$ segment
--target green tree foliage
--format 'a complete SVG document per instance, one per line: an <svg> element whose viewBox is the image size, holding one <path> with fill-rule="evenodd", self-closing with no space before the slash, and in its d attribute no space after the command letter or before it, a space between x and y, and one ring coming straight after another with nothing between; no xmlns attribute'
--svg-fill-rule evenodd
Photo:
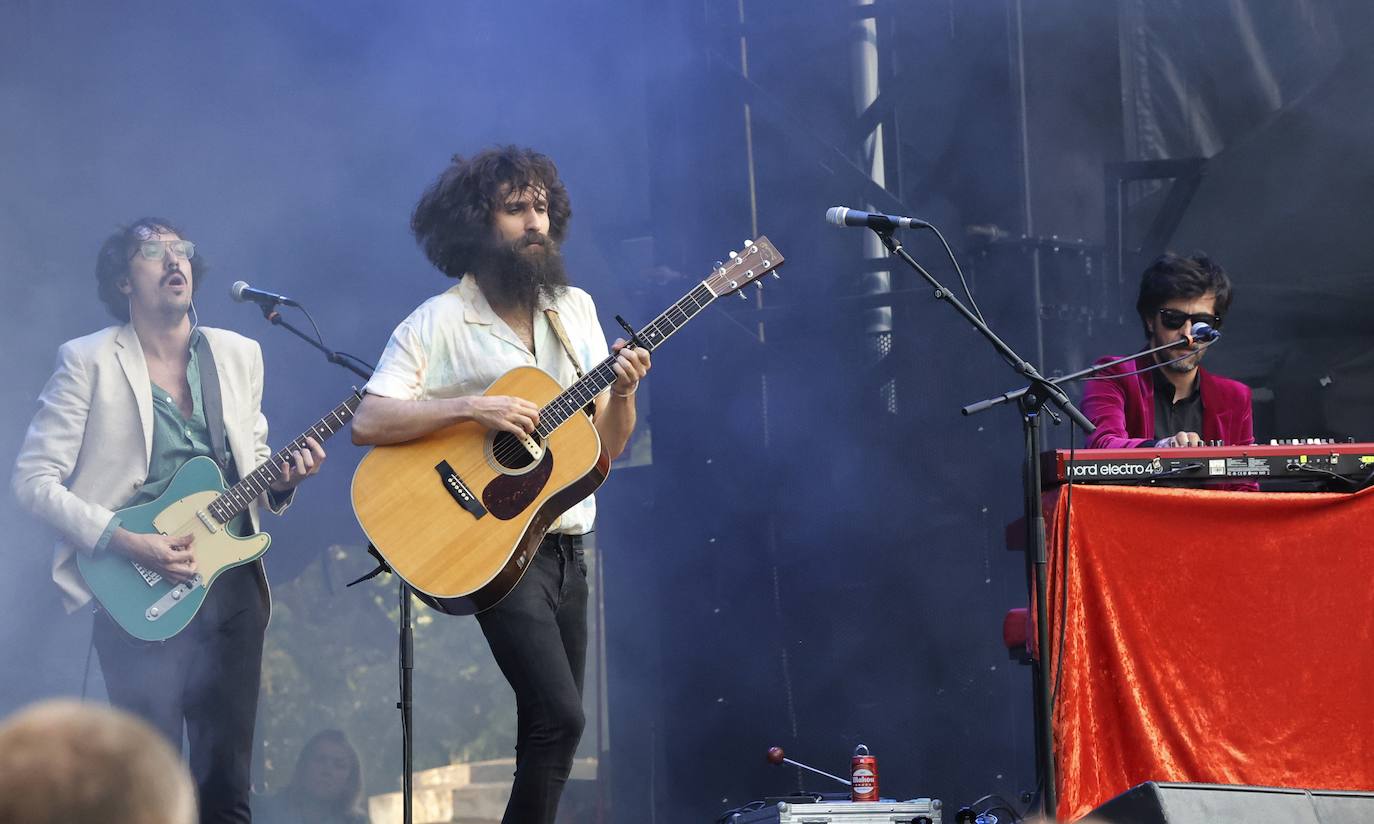
<svg viewBox="0 0 1374 824"><path fill-rule="evenodd" d="M289 781L300 748L317 730L333 727L345 731L358 750L363 764L365 792L370 795L400 790L401 747L397 659L398 593L395 578L386 574L346 590L345 583L368 571L374 563L362 548L334 546L325 551L291 582L273 584L273 614L267 635L258 723L257 784L262 791L275 792ZM414 601L414 743L416 770L452 763L512 756L515 733L514 698L493 660L475 619L440 614Z"/></svg>

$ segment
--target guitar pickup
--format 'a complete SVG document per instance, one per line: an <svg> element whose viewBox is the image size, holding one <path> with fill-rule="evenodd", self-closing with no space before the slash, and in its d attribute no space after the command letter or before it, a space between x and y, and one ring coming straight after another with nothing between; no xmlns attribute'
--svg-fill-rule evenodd
<svg viewBox="0 0 1374 824"><path fill-rule="evenodd" d="M461 478L452 468L446 460L442 460L435 467L445 488L458 504L476 518L480 518L487 514L487 510Z"/></svg>

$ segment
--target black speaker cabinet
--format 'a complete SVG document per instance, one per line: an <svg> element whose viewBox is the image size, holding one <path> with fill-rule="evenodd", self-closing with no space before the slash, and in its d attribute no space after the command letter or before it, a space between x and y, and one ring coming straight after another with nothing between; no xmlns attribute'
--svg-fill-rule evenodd
<svg viewBox="0 0 1374 824"><path fill-rule="evenodd" d="M1135 787L1105 803L1090 814L1089 820L1106 824L1331 824L1335 822L1374 822L1374 793L1228 785L1147 782Z"/></svg>

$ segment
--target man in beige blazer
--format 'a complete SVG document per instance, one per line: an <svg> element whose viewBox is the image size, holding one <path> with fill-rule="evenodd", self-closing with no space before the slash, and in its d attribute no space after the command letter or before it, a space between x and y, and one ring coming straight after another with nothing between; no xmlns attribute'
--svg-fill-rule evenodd
<svg viewBox="0 0 1374 824"><path fill-rule="evenodd" d="M261 403L264 371L258 343L230 331L196 326L192 297L207 272L204 259L169 221L145 217L108 237L99 253L96 269L98 296L122 324L64 343L16 462L12 485L21 503L58 532L52 576L71 612L93 601L76 567L76 553L118 552L177 582L197 573L192 536L141 534L123 529L114 510L157 498L180 465L198 454L215 458L231 481L255 468L271 455ZM222 572L191 625L166 642L137 642L97 608L93 638L112 702L150 721L179 748L184 731L190 746L190 766L198 784L202 822L248 822L252 746L269 594L260 561ZM293 453L294 465L248 511L251 529L256 530L260 504L279 514L287 507L300 480L317 472L326 455L312 438L308 449Z"/></svg>

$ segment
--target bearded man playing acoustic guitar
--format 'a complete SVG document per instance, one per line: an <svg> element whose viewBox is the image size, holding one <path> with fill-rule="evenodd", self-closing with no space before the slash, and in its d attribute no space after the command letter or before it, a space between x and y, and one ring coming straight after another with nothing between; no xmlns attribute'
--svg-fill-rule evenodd
<svg viewBox="0 0 1374 824"><path fill-rule="evenodd" d="M482 394L491 383L515 367L538 366L565 388L579 379L578 374L609 355L590 295L568 284L557 245L565 238L571 211L567 192L550 158L526 148L506 147L484 151L469 159L456 158L418 202L410 226L432 264L459 284L422 304L394 330L352 424L355 444L397 445L467 421L522 437L532 434L539 422L539 406L523 397ZM504 824L552 824L583 729L582 691L587 641L587 585L580 538L594 527L595 503L590 495L563 512L547 532L514 590L477 616L496 661L515 692L518 715L516 772ZM613 344L615 381L594 400L593 422L605 455L613 459L624 450L636 422L634 391L651 366L648 350Z"/></svg>
<svg viewBox="0 0 1374 824"><path fill-rule="evenodd" d="M176 480L177 470L199 456L210 457L231 479L260 465L271 455L262 408L263 365L259 344L230 331L194 326L192 297L208 269L195 247L167 219L143 218L108 237L99 252L96 269L98 295L120 324L63 344L17 459L12 484L19 501L59 533L52 576L71 612L92 601L92 591L78 571L78 552L97 559L116 552L146 569L148 583L200 581L194 535L131 532L115 511L158 499ZM96 611L93 639L112 703L150 721L179 751L184 731L190 743L190 768L197 782L202 822L250 822L251 762L263 643L269 608L267 581L259 560L220 573L185 631L152 644L130 636L115 623L108 608ZM243 515L223 525L228 534L242 536L255 531L259 503L280 514L290 502L299 481L318 471L326 455L313 437L279 465L277 479L245 504Z"/></svg>

